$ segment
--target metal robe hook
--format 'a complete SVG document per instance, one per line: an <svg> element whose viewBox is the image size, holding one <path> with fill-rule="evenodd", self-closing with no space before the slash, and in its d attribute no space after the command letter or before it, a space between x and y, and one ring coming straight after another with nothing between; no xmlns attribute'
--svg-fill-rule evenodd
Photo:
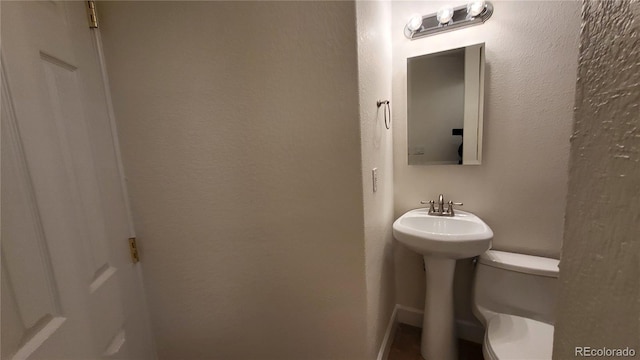
<svg viewBox="0 0 640 360"><path fill-rule="evenodd" d="M379 108L384 105L385 106L384 113L384 117L385 125L386 129L390 129L391 119L391 114L390 101L388 100L378 100L377 103L377 107ZM387 117L387 113L388 111L388 115Z"/></svg>

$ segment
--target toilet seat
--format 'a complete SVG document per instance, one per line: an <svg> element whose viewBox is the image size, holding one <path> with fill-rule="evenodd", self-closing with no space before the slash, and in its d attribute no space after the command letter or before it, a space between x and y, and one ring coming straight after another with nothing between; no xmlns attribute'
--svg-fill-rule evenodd
<svg viewBox="0 0 640 360"><path fill-rule="evenodd" d="M497 314L488 321L483 348L484 358L495 360L515 360L552 359L552 350L554 326L530 319L513 315L501 314Z"/></svg>

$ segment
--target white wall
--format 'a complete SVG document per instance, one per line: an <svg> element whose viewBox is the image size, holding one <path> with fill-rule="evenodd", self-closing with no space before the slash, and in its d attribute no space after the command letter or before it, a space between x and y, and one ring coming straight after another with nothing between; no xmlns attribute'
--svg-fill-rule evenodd
<svg viewBox="0 0 640 360"><path fill-rule="evenodd" d="M369 359L375 359L378 352L395 303L392 242L393 200L392 131L385 128L383 108L377 108L376 103L379 100L391 99L391 53L390 32L390 3L386 1L357 1L356 6L358 41L358 62L362 165L362 182L364 198L365 251L366 259L367 313L367 355ZM377 192L373 193L371 169L378 168L378 179Z"/></svg>
<svg viewBox="0 0 640 360"><path fill-rule="evenodd" d="M427 14L435 12L442 4L437 2L392 2L392 13L394 132L394 161L395 217L409 209L419 207L419 200L435 199L440 192L448 199L465 203L463 209L476 213L491 226L495 234L493 248L552 257L559 257L562 240L570 134L577 64L580 2L508 2L496 1L494 14L485 24L412 41L406 39L403 34L404 26L413 13ZM483 163L479 166L408 166L406 156L406 58L482 42L486 43L486 64ZM397 303L419 308L424 306L424 278L422 258L397 244L396 261ZM471 266L467 261L458 263L456 285L456 310L458 317L473 319L469 307Z"/></svg>
<svg viewBox="0 0 640 360"><path fill-rule="evenodd" d="M575 123L571 152L565 232L560 268L561 289L555 329L554 358L566 359L575 357L575 347L634 349L637 357L640 349L640 119L638 108L640 101L640 83L638 35L640 31L640 2L586 2L583 13L584 30L581 35L581 48L576 100Z"/></svg>
<svg viewBox="0 0 640 360"><path fill-rule="evenodd" d="M367 327L367 284L372 284L373 269L365 282L365 262L363 201L389 201L387 194L383 200L363 199L355 3L351 2L100 2L101 25L120 136L155 333L161 358L280 359L364 359ZM367 246L369 263L389 252ZM391 187L389 166L383 170L383 187ZM387 304L388 286L380 286L380 304ZM386 90L371 96L389 96ZM388 210L379 223L390 217Z"/></svg>

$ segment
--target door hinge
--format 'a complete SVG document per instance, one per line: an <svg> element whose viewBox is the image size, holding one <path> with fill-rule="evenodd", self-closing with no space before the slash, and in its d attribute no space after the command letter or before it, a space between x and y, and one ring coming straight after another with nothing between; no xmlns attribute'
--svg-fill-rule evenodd
<svg viewBox="0 0 640 360"><path fill-rule="evenodd" d="M87 1L88 12L89 22L89 28L98 28L98 21L95 1Z"/></svg>
<svg viewBox="0 0 640 360"><path fill-rule="evenodd" d="M129 246L132 263L135 263L139 262L139 255L136 242L136 238L135 237L131 237L130 239L129 237Z"/></svg>

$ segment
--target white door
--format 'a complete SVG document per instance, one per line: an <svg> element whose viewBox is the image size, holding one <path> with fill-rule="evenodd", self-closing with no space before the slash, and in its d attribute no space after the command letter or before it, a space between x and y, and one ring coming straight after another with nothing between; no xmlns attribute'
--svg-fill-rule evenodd
<svg viewBox="0 0 640 360"><path fill-rule="evenodd" d="M2 44L1 181L1 317L1 359L77 359L116 358L155 359L155 350L150 333L139 269L131 260L127 243L132 231L112 122L110 103L102 70L99 36L88 24L86 2L41 1L35 2L0 2Z"/></svg>

